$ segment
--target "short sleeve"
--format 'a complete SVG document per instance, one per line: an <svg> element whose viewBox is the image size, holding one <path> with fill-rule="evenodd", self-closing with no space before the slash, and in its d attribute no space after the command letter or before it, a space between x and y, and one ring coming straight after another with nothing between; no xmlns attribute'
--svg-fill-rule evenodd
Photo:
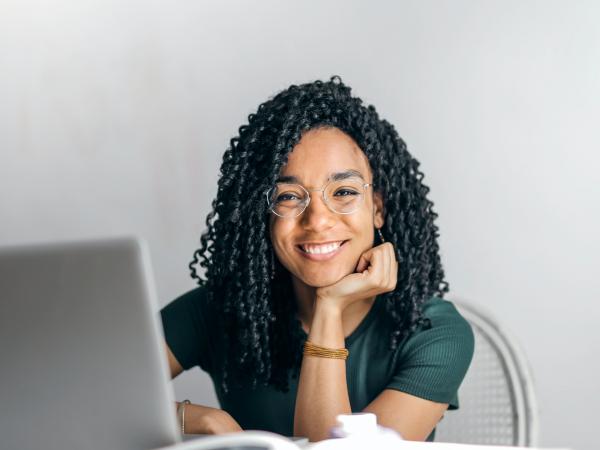
<svg viewBox="0 0 600 450"><path fill-rule="evenodd" d="M460 314L451 302L438 298L434 298L424 305L424 316L430 319L431 327L417 331L407 339L401 348L399 357L396 362L394 374L387 387L429 400L441 403L449 403L449 409L458 409L458 389L470 365L474 350L474 336L470 325Z"/></svg>
<svg viewBox="0 0 600 450"><path fill-rule="evenodd" d="M185 370L197 366L210 373L211 365L211 352L212 348L210 339L211 331L207 328L206 323L212 323L211 319L206 317L208 313L207 301L205 288L199 287L180 296L164 307L160 312L166 342L177 360Z"/></svg>

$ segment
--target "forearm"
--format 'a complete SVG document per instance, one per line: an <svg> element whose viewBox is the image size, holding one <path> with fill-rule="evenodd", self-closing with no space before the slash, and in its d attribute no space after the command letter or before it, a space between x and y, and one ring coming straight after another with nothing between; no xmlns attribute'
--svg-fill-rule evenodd
<svg viewBox="0 0 600 450"><path fill-rule="evenodd" d="M307 436L311 442L327 438L329 429L335 425L337 415L351 412L346 380L346 369L345 360L310 356L305 356L302 362L298 386L294 418L294 436ZM314 314L308 339L311 343L330 348L341 348L345 346L341 312L317 306Z"/></svg>

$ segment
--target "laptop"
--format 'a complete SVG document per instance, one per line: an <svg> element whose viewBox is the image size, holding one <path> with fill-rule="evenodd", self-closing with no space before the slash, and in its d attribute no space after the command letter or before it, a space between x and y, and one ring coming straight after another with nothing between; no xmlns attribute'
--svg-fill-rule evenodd
<svg viewBox="0 0 600 450"><path fill-rule="evenodd" d="M88 241L4 247L0 251L0 445L3 450L41 449L48 450L145 450L161 448L192 449L237 447L268 448L299 448L279 435L263 432L248 432L208 437L193 441L181 442L159 316L147 245L139 238L126 237Z"/></svg>
<svg viewBox="0 0 600 450"><path fill-rule="evenodd" d="M161 346L157 307L146 246L132 237L88 242L31 245L0 249L0 436L2 449L149 449L176 443L179 439L172 395L168 388L169 375L164 356L157 351Z"/></svg>

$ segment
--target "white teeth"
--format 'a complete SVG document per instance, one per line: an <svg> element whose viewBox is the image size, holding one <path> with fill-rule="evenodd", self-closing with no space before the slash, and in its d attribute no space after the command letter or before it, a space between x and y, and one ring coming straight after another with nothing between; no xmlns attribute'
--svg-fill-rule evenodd
<svg viewBox="0 0 600 450"><path fill-rule="evenodd" d="M301 246L303 250L307 253L314 254L324 254L329 253L335 250L340 246L343 241L338 242L324 245L305 245Z"/></svg>

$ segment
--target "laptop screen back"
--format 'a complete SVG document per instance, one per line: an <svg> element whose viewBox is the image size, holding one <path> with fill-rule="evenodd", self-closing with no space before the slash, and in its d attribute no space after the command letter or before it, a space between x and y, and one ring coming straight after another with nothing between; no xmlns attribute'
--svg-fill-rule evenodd
<svg viewBox="0 0 600 450"><path fill-rule="evenodd" d="M147 248L143 242L132 237L88 242L23 246L0 249L0 433L3 449L41 449L50 450L149 449L169 445L178 441L175 407L171 390Z"/></svg>

